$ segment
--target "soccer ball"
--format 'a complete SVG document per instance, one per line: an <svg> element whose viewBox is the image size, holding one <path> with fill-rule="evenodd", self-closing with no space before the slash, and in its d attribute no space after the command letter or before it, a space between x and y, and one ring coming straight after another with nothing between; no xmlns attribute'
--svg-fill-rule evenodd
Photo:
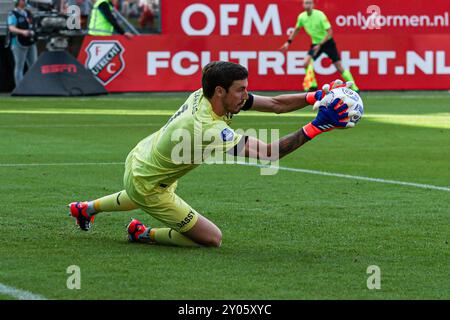
<svg viewBox="0 0 450 320"><path fill-rule="evenodd" d="M350 119L349 121L355 124L360 121L364 113L364 109L363 102L359 94L352 90L346 87L336 88L329 91L323 99L314 106L314 109L318 109L321 105L323 106L327 106L337 98L341 99L348 107L348 111Z"/></svg>

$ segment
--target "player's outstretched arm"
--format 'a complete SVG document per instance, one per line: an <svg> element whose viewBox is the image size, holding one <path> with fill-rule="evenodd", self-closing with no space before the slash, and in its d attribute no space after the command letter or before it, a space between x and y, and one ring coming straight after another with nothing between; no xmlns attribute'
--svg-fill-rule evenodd
<svg viewBox="0 0 450 320"><path fill-rule="evenodd" d="M315 119L299 130L281 138L277 141L268 144L262 141L252 137L248 137L244 147L236 153L239 156L254 158L264 160L275 161L280 159L294 151L319 134L338 128L349 128L355 125L348 120L352 116L348 111L348 107L341 99L336 99L327 106L320 106L319 111Z"/></svg>
<svg viewBox="0 0 450 320"><path fill-rule="evenodd" d="M268 144L262 141L252 137L248 137L247 141L244 148L237 154L239 156L258 159L262 160L266 160L275 161L282 158L286 155L294 151L308 141L308 139L303 132L301 128L300 130L283 137L277 141L273 143Z"/></svg>
<svg viewBox="0 0 450 320"><path fill-rule="evenodd" d="M341 87L346 87L350 88L353 84L352 82L345 83L338 79L329 84L325 84L322 89L314 92L294 94L285 94L272 97L253 95L254 98L251 110L263 112L272 112L277 114L290 112L301 109L309 105L313 105L324 97L330 90Z"/></svg>
<svg viewBox="0 0 450 320"><path fill-rule="evenodd" d="M316 101L320 101L323 96L322 89L316 92L293 94L285 94L272 97L254 95L254 100L252 105L251 110L263 112L267 112L278 113L276 114L291 112L296 110L301 109L309 105L313 105Z"/></svg>

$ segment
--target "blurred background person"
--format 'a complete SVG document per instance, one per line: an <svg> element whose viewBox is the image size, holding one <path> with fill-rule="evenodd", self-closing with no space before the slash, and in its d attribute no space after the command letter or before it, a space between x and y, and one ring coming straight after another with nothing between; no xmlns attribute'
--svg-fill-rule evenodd
<svg viewBox="0 0 450 320"><path fill-rule="evenodd" d="M120 4L116 1L115 5L111 0L97 0L94 5L91 14L89 23L88 34L96 36L110 36L115 33L123 35L130 39L133 37L133 34L124 30L116 18L113 13L115 9L114 6Z"/></svg>
<svg viewBox="0 0 450 320"><path fill-rule="evenodd" d="M15 0L14 2L15 8L9 13L7 21L9 36L9 43L13 56L15 64L14 69L14 77L16 88L22 80L24 75L24 68L26 62L28 71L35 62L36 62L38 55L34 37L34 33L32 29L33 23L33 17L30 11L26 9L26 4L25 0Z"/></svg>
<svg viewBox="0 0 450 320"><path fill-rule="evenodd" d="M120 7L120 11L124 17L126 17L129 22L138 30L143 33L159 33L160 31L159 20L160 10L159 4L159 0L118 0L122 1Z"/></svg>
<svg viewBox="0 0 450 320"><path fill-rule="evenodd" d="M144 31L148 28L147 30L151 32L155 31L154 21L155 23L155 15L159 5L159 1L151 0L139 0L139 7L141 10L141 14L139 18L139 27Z"/></svg>
<svg viewBox="0 0 450 320"><path fill-rule="evenodd" d="M153 27L154 19L153 9L151 4L150 2L149 4L150 0L139 0L139 8L141 9L141 13L138 21L139 23L139 27L143 30L145 29L147 25L148 25L150 29Z"/></svg>

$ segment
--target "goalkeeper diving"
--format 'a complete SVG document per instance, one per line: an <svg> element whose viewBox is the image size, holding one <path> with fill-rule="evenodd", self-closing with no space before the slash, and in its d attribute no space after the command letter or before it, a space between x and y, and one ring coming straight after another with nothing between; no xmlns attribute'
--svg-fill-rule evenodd
<svg viewBox="0 0 450 320"><path fill-rule="evenodd" d="M337 80L320 90L314 92L280 95L272 97L252 94L248 92L248 70L239 64L218 61L209 63L202 69L202 88L192 93L162 128L142 140L131 150L126 159L124 178L124 190L95 200L69 203L70 215L75 218L80 229L86 231L90 229L96 215L102 212L126 211L141 209L164 224L164 227L149 227L134 218L127 227L128 239L132 242L139 242L163 245L188 246L206 246L219 247L222 242L222 234L219 228L205 216L192 207L175 193L178 180L206 160L204 151L208 148L224 151L231 155L271 161L276 161L291 153L320 134L338 128L345 128L355 126L350 120L352 114L342 100L334 99L327 105L316 104L318 111L316 118L294 132L270 143L266 143L253 137L239 134L230 127L233 116L242 111L250 110L280 114L294 111L323 100L328 91L337 87L350 87L352 83L345 83ZM203 137L201 141L191 140L193 147L190 161L181 162L173 158L173 150L179 142L173 140L174 133L179 131L186 132L193 136ZM196 154L196 150L200 150L200 159ZM207 135L201 133L208 131Z"/></svg>

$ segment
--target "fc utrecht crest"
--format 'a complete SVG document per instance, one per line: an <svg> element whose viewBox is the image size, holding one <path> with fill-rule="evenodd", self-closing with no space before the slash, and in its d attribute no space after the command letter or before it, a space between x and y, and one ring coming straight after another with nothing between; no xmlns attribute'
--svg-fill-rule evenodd
<svg viewBox="0 0 450 320"><path fill-rule="evenodd" d="M125 64L123 57L124 49L118 40L92 40L85 50L87 54L87 59L85 63L86 67L91 70L95 77L105 86L115 78L123 71Z"/></svg>

